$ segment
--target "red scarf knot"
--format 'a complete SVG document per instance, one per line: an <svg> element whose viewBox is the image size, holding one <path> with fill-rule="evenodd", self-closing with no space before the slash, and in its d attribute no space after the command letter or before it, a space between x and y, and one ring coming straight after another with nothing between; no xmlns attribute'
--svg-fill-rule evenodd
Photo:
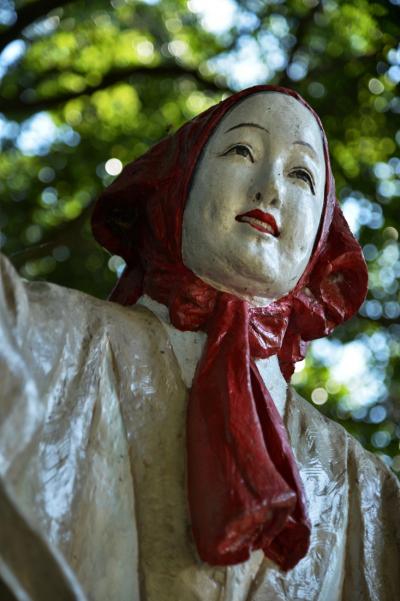
<svg viewBox="0 0 400 601"><path fill-rule="evenodd" d="M264 308L260 311L249 309L248 303L221 292L207 328L207 342L192 384L187 420L189 480L188 484L193 530L199 554L203 560L216 565L234 564L246 560L252 550L261 549L284 569L288 569L299 561L308 547L310 527L306 514L303 490L285 428L259 373L252 355L268 356L268 341L272 340L271 354L278 349L284 335L271 338L267 325L275 312L274 307L270 316ZM290 549L290 553L282 554L282 547ZM282 318L287 324L288 316Z"/></svg>

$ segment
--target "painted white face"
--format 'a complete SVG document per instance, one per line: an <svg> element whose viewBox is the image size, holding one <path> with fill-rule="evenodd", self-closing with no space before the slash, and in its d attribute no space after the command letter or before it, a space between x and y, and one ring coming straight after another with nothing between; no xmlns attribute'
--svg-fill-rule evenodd
<svg viewBox="0 0 400 601"><path fill-rule="evenodd" d="M266 304L281 297L293 289L303 273L311 255L323 208L325 179L325 164L321 131L311 113L294 98L275 92L263 92L251 96L234 107L222 120L208 142L196 170L184 215L182 250L184 264L203 280L218 289L230 292L255 304Z"/></svg>

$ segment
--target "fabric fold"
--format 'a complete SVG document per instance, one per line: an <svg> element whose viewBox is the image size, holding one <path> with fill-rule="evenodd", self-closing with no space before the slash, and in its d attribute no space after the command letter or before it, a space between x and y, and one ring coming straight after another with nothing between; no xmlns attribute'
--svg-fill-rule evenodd
<svg viewBox="0 0 400 601"><path fill-rule="evenodd" d="M286 526L289 536L297 523L301 524L302 550L307 549L310 531L305 512L303 491L284 425L250 355L249 332L249 309L247 303L225 293L220 293L208 327L208 340L196 372L189 398L187 419L188 459L188 488L193 530L199 554L202 560L215 565L233 564L247 559L251 551L260 548L267 549ZM285 560L277 558L281 567L285 567Z"/></svg>

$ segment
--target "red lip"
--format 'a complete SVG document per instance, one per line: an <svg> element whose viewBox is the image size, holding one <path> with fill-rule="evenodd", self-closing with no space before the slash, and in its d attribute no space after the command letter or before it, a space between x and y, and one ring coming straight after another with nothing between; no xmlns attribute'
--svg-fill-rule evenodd
<svg viewBox="0 0 400 601"><path fill-rule="evenodd" d="M247 223L259 231L273 235L274 237L278 237L280 232L278 227L274 218L271 214L264 212L259 209L255 209L253 210L237 216L235 219L240 222L244 222ZM245 219L247 217L255 219L268 225L272 228L272 232L268 229L263 227L260 223L251 222Z"/></svg>

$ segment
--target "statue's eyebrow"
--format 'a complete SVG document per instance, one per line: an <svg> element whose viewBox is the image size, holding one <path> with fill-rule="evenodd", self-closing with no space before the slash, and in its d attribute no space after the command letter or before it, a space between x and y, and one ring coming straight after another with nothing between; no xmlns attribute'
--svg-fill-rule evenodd
<svg viewBox="0 0 400 601"><path fill-rule="evenodd" d="M267 129L260 125L255 123L249 123L241 123L233 126L224 132L225 133L227 133L238 128L245 127L252 127L260 129L268 133L271 133Z"/></svg>
<svg viewBox="0 0 400 601"><path fill-rule="evenodd" d="M297 144L305 146L309 148L313 153L317 158L317 153L315 149L308 143L304 141L300 140L298 140L293 143L293 144Z"/></svg>
<svg viewBox="0 0 400 601"><path fill-rule="evenodd" d="M252 123L248 122L249 123L241 123L233 126L225 131L224 133L227 133L233 130L244 127L252 127L263 130L264 131L269 134L269 130L260 125L256 123ZM313 153L317 158L317 153L315 149L308 143L304 141L300 140L296 140L293 144L297 144L305 146L309 148Z"/></svg>

